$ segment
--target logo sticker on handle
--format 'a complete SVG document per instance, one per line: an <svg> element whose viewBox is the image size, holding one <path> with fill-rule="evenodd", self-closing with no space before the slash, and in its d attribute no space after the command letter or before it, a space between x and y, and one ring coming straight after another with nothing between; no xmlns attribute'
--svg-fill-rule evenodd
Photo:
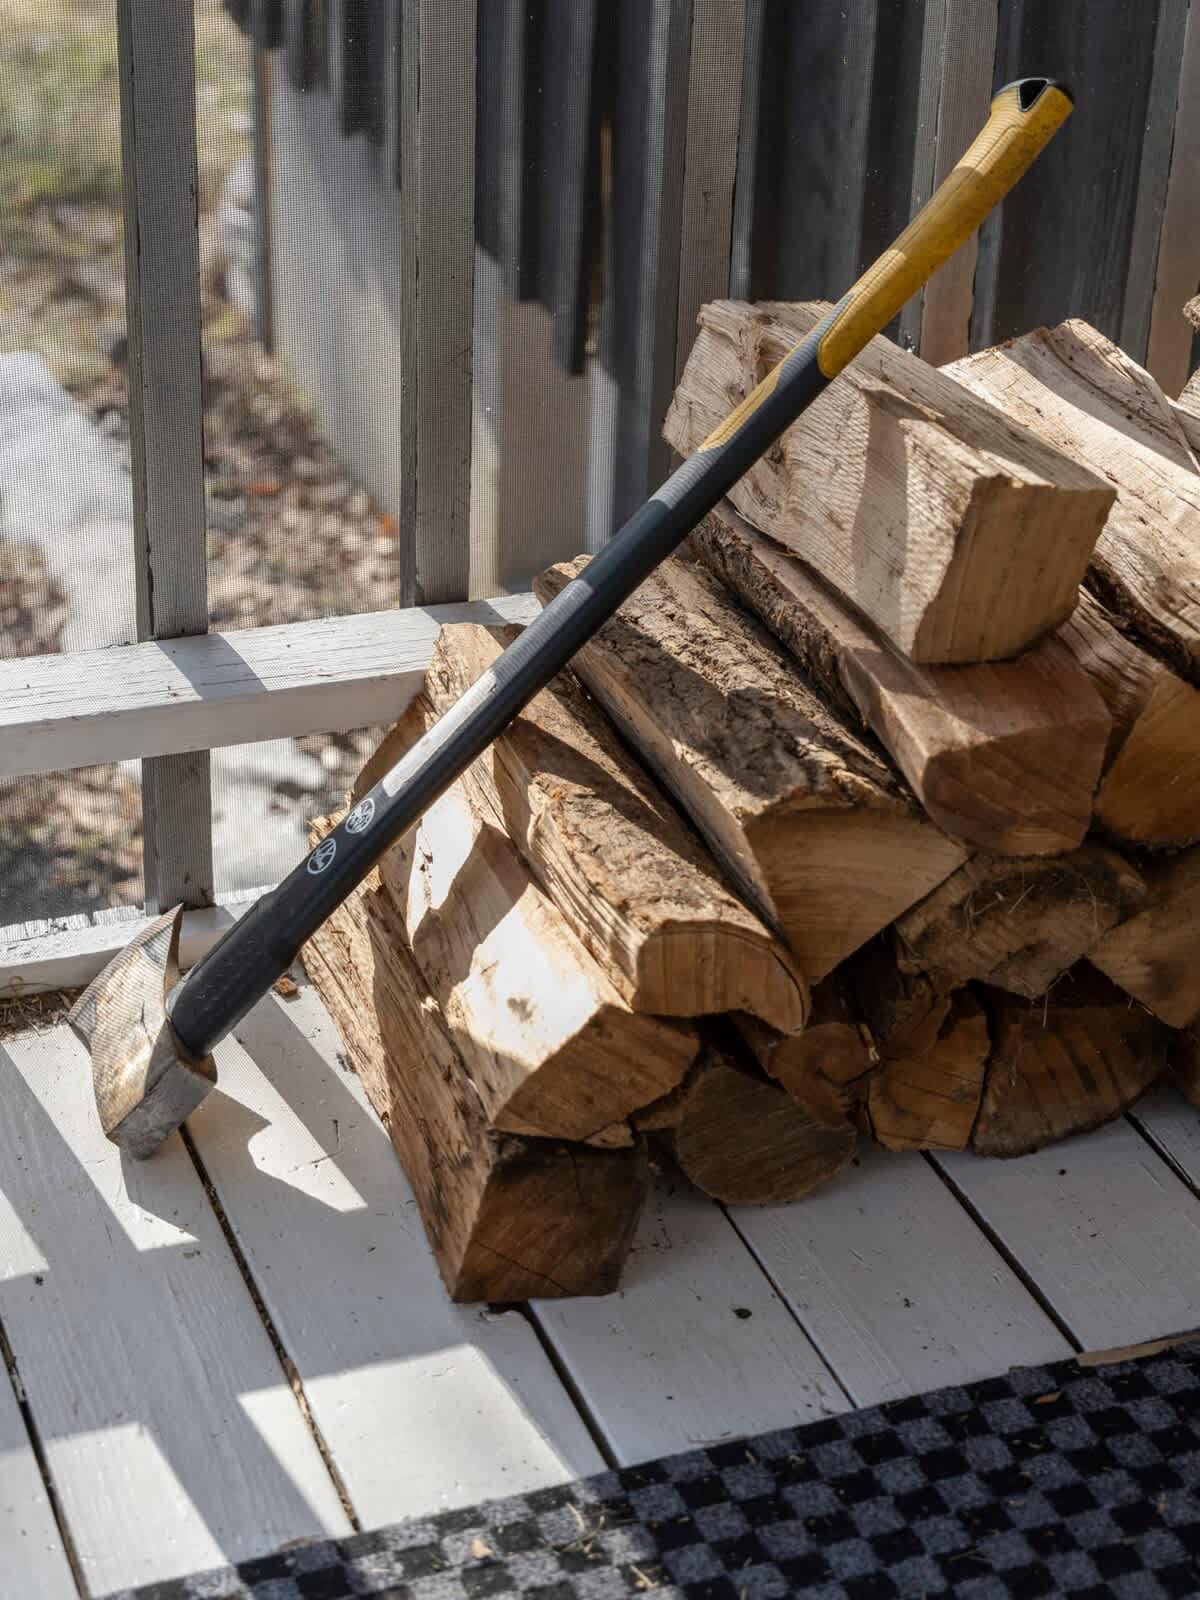
<svg viewBox="0 0 1200 1600"><path fill-rule="evenodd" d="M360 834L366 831L374 819L376 807L373 798L367 797L357 804L347 817L345 823L346 832L352 834Z"/></svg>
<svg viewBox="0 0 1200 1600"><path fill-rule="evenodd" d="M337 846L336 840L331 837L323 841L311 854L307 863L307 870L309 874L318 875L324 872L332 863L336 854Z"/></svg>

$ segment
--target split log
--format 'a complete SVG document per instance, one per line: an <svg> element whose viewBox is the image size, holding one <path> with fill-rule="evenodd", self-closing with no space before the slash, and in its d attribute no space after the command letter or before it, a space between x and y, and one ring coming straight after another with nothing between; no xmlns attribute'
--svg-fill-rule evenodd
<svg viewBox="0 0 1200 1600"><path fill-rule="evenodd" d="M744 1205L780 1203L800 1199L833 1179L852 1159L858 1135L847 1117L839 1123L812 1114L781 1087L734 1058L725 1048L711 1047L703 1052L690 1073L671 1127L671 1149L682 1172L702 1191L725 1204Z"/></svg>
<svg viewBox="0 0 1200 1600"><path fill-rule="evenodd" d="M1089 954L1091 962L1162 1021L1179 1029L1200 1019L1200 961L1196 953L1197 929L1200 925L1200 845L1165 860L1146 864L1143 870L1148 892L1145 908L1113 929Z"/></svg>
<svg viewBox="0 0 1200 1600"><path fill-rule="evenodd" d="M1084 589L1075 612L1059 631L1058 640L1069 650L1107 704L1112 723L1103 777L1095 798L1096 820L1107 833L1121 840L1148 846L1180 846L1200 840L1200 690L1180 678L1170 667L1122 633L1101 602Z"/></svg>
<svg viewBox="0 0 1200 1600"><path fill-rule="evenodd" d="M691 536L693 552L768 626L826 694L851 717L863 719L895 761L933 821L947 833L975 847L1004 854L1054 854L1080 845L1087 831L1111 720L1101 697L1058 638L1046 639L1016 660L953 666L924 666L908 660L860 618L795 557L752 527L724 501Z"/></svg>
<svg viewBox="0 0 1200 1600"><path fill-rule="evenodd" d="M902 964L919 971L934 971L958 983L977 980L1032 998L1043 995L1057 978L1091 950L1115 924L1132 915L1146 900L1146 887L1138 871L1114 851L1098 846L1084 846L1063 856L1017 858L976 855L897 921L895 928Z"/></svg>
<svg viewBox="0 0 1200 1600"><path fill-rule="evenodd" d="M681 560L669 560L652 575L575 658L574 668L632 745L685 807L741 891L782 932L810 983L821 977L960 865L968 852L932 825L879 755L828 708L767 633L735 605L709 573ZM543 602L561 590L587 562L582 558L542 573L533 586Z"/></svg>
<svg viewBox="0 0 1200 1600"><path fill-rule="evenodd" d="M745 1009L788 1033L801 1027L807 1013L807 989L797 965L779 939L728 889L716 864L668 800L634 760L574 678L565 672L535 698L463 777L480 815L493 814L519 849L540 884L634 1011L682 1018ZM492 664L513 631L458 625L442 629L426 679L426 693L436 713L443 714Z"/></svg>
<svg viewBox="0 0 1200 1600"><path fill-rule="evenodd" d="M493 1128L537 1136L612 1142L612 1125L677 1086L699 1046L695 1030L687 1024L633 1012L532 876L509 837L473 804L465 785L459 781L428 810L415 831L388 852L380 863L381 880L403 917L411 952L446 1020Z"/></svg>
<svg viewBox="0 0 1200 1600"><path fill-rule="evenodd" d="M1086 1132L1119 1115L1160 1076L1166 1065L1166 1037L1151 1017L1085 961L1071 971L1045 999L1029 1001L992 988L981 991L992 1039L992 1054L971 1146L978 1154L1014 1157L1075 1133Z"/></svg>
<svg viewBox="0 0 1200 1600"><path fill-rule="evenodd" d="M883 1049L880 1070L869 1079L866 1106L867 1122L873 1137L882 1146L893 1151L967 1148L978 1115L990 1053L988 1023L982 1007L970 991L960 988L947 997L947 1006L933 1041L919 1053L894 1055Z"/></svg>
<svg viewBox="0 0 1200 1600"><path fill-rule="evenodd" d="M442 1276L454 1301L502 1302L537 1297L608 1293L615 1289L649 1183L645 1146L608 1150L498 1133L490 1128L443 1016L425 987L405 943L404 927L389 898L369 878L305 945L304 963L336 1025L356 1069L400 1156Z"/></svg>
<svg viewBox="0 0 1200 1600"><path fill-rule="evenodd" d="M867 1093L867 1083L879 1060L868 1029L855 1018L843 987L834 973L813 987L810 1019L802 1033L782 1036L752 1017L738 1016L732 1020L762 1069L781 1085L815 1117L827 1119L836 1127L852 1116Z"/></svg>
<svg viewBox="0 0 1200 1600"><path fill-rule="evenodd" d="M1068 617L1114 493L1096 474L969 394L953 378L877 336L729 494L746 519L809 563L913 660L927 663L970 662L1014 656ZM829 309L823 303L750 305L720 300L702 308L698 337L666 419L665 436L684 456L695 450L718 423Z"/></svg>
<svg viewBox="0 0 1200 1600"><path fill-rule="evenodd" d="M1087 582L1116 618L1189 682L1200 682L1200 471L1174 410L1151 376L1096 330L1073 319L1050 329L1043 329L954 363L947 371L1018 421L1093 469L1117 490L1117 498L1097 544Z"/></svg>

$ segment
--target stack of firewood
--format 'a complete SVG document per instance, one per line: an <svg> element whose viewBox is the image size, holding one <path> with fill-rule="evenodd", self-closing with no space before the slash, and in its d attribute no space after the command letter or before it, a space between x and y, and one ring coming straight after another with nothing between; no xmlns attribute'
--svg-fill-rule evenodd
<svg viewBox="0 0 1200 1600"><path fill-rule="evenodd" d="M1115 1117L1174 1062L1184 1083L1200 1081L1200 962L1193 953L1200 875L1200 417L1166 399L1149 375L1088 326L1073 321L937 370L877 338L558 679L533 702L311 942L304 960L401 1155L450 1292L466 1300L600 1292L615 1287L648 1180L648 1151L665 1150L705 1192L732 1204L796 1200L836 1176L865 1136L892 1150L959 1149L1013 1156ZM822 306L711 304L665 425L671 445L686 456L819 317ZM422 693L363 772L360 793L488 668L510 635L463 625L443 630ZM549 570L534 587L546 601L587 563Z"/></svg>

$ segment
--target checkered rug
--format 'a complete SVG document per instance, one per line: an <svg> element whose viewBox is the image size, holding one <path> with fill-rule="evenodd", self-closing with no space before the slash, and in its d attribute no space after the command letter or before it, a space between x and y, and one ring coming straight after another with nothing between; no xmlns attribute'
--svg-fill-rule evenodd
<svg viewBox="0 0 1200 1600"><path fill-rule="evenodd" d="M519 1595L533 1600L618 1600L645 1594L691 1600L756 1600L797 1595L819 1600L868 1600L951 1595L987 1600L1045 1596L1129 1600L1200 1596L1200 1344L1089 1371L1067 1362L704 1449L578 1482L346 1538L300 1545L227 1569L123 1592L115 1600L473 1600Z"/></svg>

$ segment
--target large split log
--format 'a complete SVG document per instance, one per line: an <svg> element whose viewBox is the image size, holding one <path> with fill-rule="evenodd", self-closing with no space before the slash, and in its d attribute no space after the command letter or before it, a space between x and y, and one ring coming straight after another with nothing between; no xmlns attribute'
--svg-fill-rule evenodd
<svg viewBox="0 0 1200 1600"><path fill-rule="evenodd" d="M1200 690L1183 680L1166 664L1123 633L1096 596L1083 589L1077 609L1059 631L1058 639L1071 653L1105 701L1112 721L1104 774L1095 797L1095 818L1106 832L1121 840L1148 846L1186 845L1200 839Z"/></svg>
<svg viewBox="0 0 1200 1600"><path fill-rule="evenodd" d="M1014 656L1068 616L1114 494L1097 475L967 393L950 377L878 336L730 492L730 499L748 520L808 562L914 661L969 662ZM753 306L721 300L702 308L699 334L666 420L665 436L681 454L690 454L738 401L807 333L827 308L822 304Z"/></svg>
<svg viewBox="0 0 1200 1600"><path fill-rule="evenodd" d="M968 989L957 989L950 994L935 1036L915 1053L897 1053L897 1044L881 1044L879 1070L869 1078L866 1105L866 1121L875 1140L889 1150L963 1149L969 1144L978 1113L990 1054L989 1026L981 1004Z"/></svg>
<svg viewBox="0 0 1200 1600"><path fill-rule="evenodd" d="M781 929L810 982L817 980L960 865L968 851L932 825L878 754L823 702L771 637L733 603L716 579L694 565L672 558L655 572L574 659L575 669L627 738L691 816L744 895ZM560 591L587 563L582 558L542 573L533 587L543 601Z"/></svg>
<svg viewBox="0 0 1200 1600"><path fill-rule="evenodd" d="M859 617L793 555L752 527L724 501L691 536L693 551L777 636L827 695L852 716L864 720L891 755L935 824L976 848L1009 854L1054 854L1077 846L1086 834L1111 721L1101 696L1056 637L1043 641L1015 660L952 666L925 666L910 661Z"/></svg>
<svg viewBox="0 0 1200 1600"><path fill-rule="evenodd" d="M746 1009L787 1033L803 1026L808 996L798 967L783 945L729 889L708 852L627 750L571 674L563 674L528 705L463 778L482 816L491 811L520 850L534 875L634 1011L688 1017ZM459 624L442 630L426 678L426 695L440 715L492 665L511 632Z"/></svg>
<svg viewBox="0 0 1200 1600"><path fill-rule="evenodd" d="M477 807L461 780L433 804L412 834L389 851L379 866L383 883L404 918L409 945L473 1079L490 1123L498 1130L584 1141L602 1136L634 1111L677 1086L699 1045L691 1025L630 1011L606 974L539 886L503 829Z"/></svg>
<svg viewBox="0 0 1200 1600"><path fill-rule="evenodd" d="M709 1196L728 1204L769 1204L798 1200L833 1179L850 1162L857 1140L856 1129L847 1116L840 1119L816 1115L780 1087L737 1058L737 1051L710 1045L695 1062L667 1122L673 1156L688 1179Z"/></svg>
<svg viewBox="0 0 1200 1600"><path fill-rule="evenodd" d="M1163 1073L1166 1063L1166 1031L1085 961L1067 974L1048 996L1032 1002L993 988L982 991L992 1039L992 1055L971 1144L979 1154L998 1156L1017 1156L1069 1135L1088 1131L1120 1114Z"/></svg>
<svg viewBox="0 0 1200 1600"><path fill-rule="evenodd" d="M1088 953L1114 925L1132 915L1146 899L1146 889L1140 873L1114 850L1088 844L1061 856L1017 858L977 855L952 874L923 901L896 920L895 929L904 964L920 971L935 971L961 984L976 979L1031 998L1042 995L1063 972Z"/></svg>
<svg viewBox="0 0 1200 1600"><path fill-rule="evenodd" d="M782 1036L756 1019L744 1015L733 1018L738 1030L762 1069L815 1116L831 1120L835 1127L852 1115L867 1093L867 1082L878 1061L869 1030L856 1017L836 972L813 987L811 1016L803 1032Z"/></svg>
<svg viewBox="0 0 1200 1600"><path fill-rule="evenodd" d="M947 371L1022 424L1092 468L1118 491L1116 500L1096 547L1087 582L1116 616L1189 682L1200 682L1200 476L1195 455L1169 402L1151 376L1096 330L1073 319L955 362Z"/></svg>
<svg viewBox="0 0 1200 1600"><path fill-rule="evenodd" d="M649 1181L645 1148L602 1149L498 1133L490 1128L442 1013L424 985L405 943L405 929L388 896L369 878L329 919L304 948L304 963L336 1025L356 1069L400 1156L442 1276L453 1300L490 1302L610 1292L616 1288Z"/></svg>
<svg viewBox="0 0 1200 1600"><path fill-rule="evenodd" d="M1179 1028L1200 1020L1200 959L1197 955L1197 931L1200 927L1200 846L1195 846L1173 857L1143 866L1148 892L1145 908L1109 932L1088 955L1093 964L1166 1024Z"/></svg>

